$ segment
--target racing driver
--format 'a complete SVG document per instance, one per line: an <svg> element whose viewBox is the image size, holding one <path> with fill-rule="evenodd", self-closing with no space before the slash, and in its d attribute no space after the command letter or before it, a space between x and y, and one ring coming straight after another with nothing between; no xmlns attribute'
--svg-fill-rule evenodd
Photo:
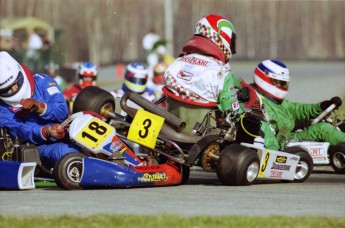
<svg viewBox="0 0 345 228"><path fill-rule="evenodd" d="M68 114L68 108L57 82L50 76L40 73L33 74L26 66L20 64L11 56L3 50L0 55L0 128L7 128L10 136L14 138L18 138L21 142L26 142L36 144L40 154L40 158L43 164L47 168L53 168L57 160L67 153L75 152L79 152L78 148L64 138L65 133L59 124L67 118Z"/></svg>
<svg viewBox="0 0 345 228"><path fill-rule="evenodd" d="M284 150L288 140L309 140L323 142L329 142L332 147L342 142L345 142L345 133L337 130L332 124L325 122L320 122L312 125L310 120L316 117L332 104L338 108L342 103L341 97L334 97L328 100L313 104L306 104L288 101L284 98L288 93L288 88L290 77L289 69L283 62L276 60L265 60L258 64L254 72L254 82L253 87L261 96L264 106L264 110L266 121L262 122L262 129L265 134L265 139L264 143L265 147L269 149Z"/></svg>

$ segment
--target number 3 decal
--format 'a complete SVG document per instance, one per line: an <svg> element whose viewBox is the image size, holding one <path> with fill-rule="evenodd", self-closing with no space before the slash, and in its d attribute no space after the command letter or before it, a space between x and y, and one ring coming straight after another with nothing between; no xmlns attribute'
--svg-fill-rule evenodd
<svg viewBox="0 0 345 228"><path fill-rule="evenodd" d="M161 128L164 122L164 118L141 109L139 109L136 114L130 126L129 132L127 137L131 140L142 145L146 146L150 148L154 148L156 143L157 138Z"/></svg>
<svg viewBox="0 0 345 228"><path fill-rule="evenodd" d="M146 138L147 137L149 133L149 129L152 124L152 121L149 119L145 119L143 122L144 130L145 130L143 134L142 132L144 131L140 130L139 132L139 136L142 138Z"/></svg>

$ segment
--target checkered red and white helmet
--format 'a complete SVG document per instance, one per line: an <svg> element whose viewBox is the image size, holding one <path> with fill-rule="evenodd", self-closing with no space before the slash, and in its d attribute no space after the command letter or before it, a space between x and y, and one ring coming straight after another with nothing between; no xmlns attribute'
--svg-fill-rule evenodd
<svg viewBox="0 0 345 228"><path fill-rule="evenodd" d="M263 92L270 97L278 101L282 101L288 93L288 88L290 77L289 70L285 64L277 60L265 60L258 64L254 72L254 82L255 86L259 88Z"/></svg>
<svg viewBox="0 0 345 228"><path fill-rule="evenodd" d="M225 56L225 61L228 62L231 58L232 54L236 54L236 34L235 29L233 25L229 20L224 17L217 15L208 15L199 20L196 26L194 31L194 35L200 35L206 38L212 42L217 45L217 47L221 49Z"/></svg>

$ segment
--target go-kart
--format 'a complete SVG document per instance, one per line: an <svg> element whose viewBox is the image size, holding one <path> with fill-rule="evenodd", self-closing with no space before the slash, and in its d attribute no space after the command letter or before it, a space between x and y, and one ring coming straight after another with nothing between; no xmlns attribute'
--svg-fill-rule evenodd
<svg viewBox="0 0 345 228"><path fill-rule="evenodd" d="M212 112L219 112L215 110L209 112L201 123L197 123L194 132L198 135L204 135L215 130L219 132L220 138L209 145L205 147L200 147L196 153L199 157L199 165L206 171L216 171L218 177L224 184L231 185L249 185L258 180L279 180L285 182L304 182L310 175L313 169L313 162L309 153L302 148L298 147L292 147L284 151L278 151L264 148L263 139L260 135L260 117L250 112L246 112L239 117L233 113L228 113L226 117L217 119L217 127L211 126L209 118L216 115L211 115Z"/></svg>
<svg viewBox="0 0 345 228"><path fill-rule="evenodd" d="M320 166L323 165L331 165L336 172L340 174L345 174L345 142L337 144L336 146L330 146L329 142L304 141L296 141L295 140L287 142L287 147L295 147L297 146L303 148L308 151L311 156L313 160L314 165ZM337 121L336 115L334 117L334 121L331 117L333 111L334 112L335 107L334 103L323 112L317 117L311 121L311 124L315 124L322 120L322 121L327 122L335 126L338 131L344 131L344 120Z"/></svg>
<svg viewBox="0 0 345 228"><path fill-rule="evenodd" d="M261 144L253 141L259 139L260 123L259 119L250 113L244 113L239 120L235 120L231 117L234 113L229 113L227 117L221 119L223 123L218 123L216 127L207 126L212 113L218 110L212 111L206 115L202 124L196 124L196 135L181 133L184 123L160 107L148 101L137 94L133 93L126 93L121 99L120 104L122 109L128 114L126 124L130 128L134 125L141 126L141 133L152 130L151 125L156 120L146 121L150 112L164 118L164 122L161 129L155 129L158 134L157 140L150 141L155 143L155 154L164 155L169 158L185 167L189 167L194 165L197 160L206 171L216 170L218 178L223 184L230 185L249 185L258 179L269 179L302 182L308 178L313 168L312 160L308 152L298 147L294 147L285 152L265 149ZM109 92L95 87L87 87L78 95L74 103L73 112L77 112L89 110L99 114L108 121L110 125L114 127L118 133L123 132L122 137L127 137L131 134L126 127L121 130L123 118L113 112L114 108L110 97ZM127 100L129 100L147 111L143 115L139 109L132 108L127 105ZM141 119L139 122L134 120L138 117ZM168 145L174 145L172 148Z"/></svg>
<svg viewBox="0 0 345 228"><path fill-rule="evenodd" d="M178 132L186 125L180 120L149 102L150 106L146 104L146 109L154 108L150 112L140 109L136 109L126 106L127 100L145 99L136 94L128 94L121 98L121 106L129 115L123 116L114 112L115 104L113 96L108 92L97 87L87 87L78 94L73 104L73 113L60 126L66 128L71 141L83 148L83 153L71 153L64 156L57 162L54 168L54 177L58 186L65 189L77 189L101 187L127 187L169 185L175 185L182 184L188 181L190 171L184 150L176 142L194 143L199 137L185 135ZM164 136L164 132L169 134Z"/></svg>

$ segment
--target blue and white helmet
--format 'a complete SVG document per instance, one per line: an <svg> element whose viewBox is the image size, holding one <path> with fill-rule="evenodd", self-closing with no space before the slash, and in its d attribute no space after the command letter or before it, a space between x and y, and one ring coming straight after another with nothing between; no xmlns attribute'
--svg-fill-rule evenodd
<svg viewBox="0 0 345 228"><path fill-rule="evenodd" d="M135 92L140 93L144 92L147 86L148 76L148 71L144 64L140 62L133 62L128 65L126 69L124 83L126 87L130 90Z"/></svg>
<svg viewBox="0 0 345 228"><path fill-rule="evenodd" d="M277 60L265 60L258 64L254 72L254 83L256 87L257 87L264 93L270 97L278 101L282 101L288 93L288 87L290 79L289 70L285 64Z"/></svg>

